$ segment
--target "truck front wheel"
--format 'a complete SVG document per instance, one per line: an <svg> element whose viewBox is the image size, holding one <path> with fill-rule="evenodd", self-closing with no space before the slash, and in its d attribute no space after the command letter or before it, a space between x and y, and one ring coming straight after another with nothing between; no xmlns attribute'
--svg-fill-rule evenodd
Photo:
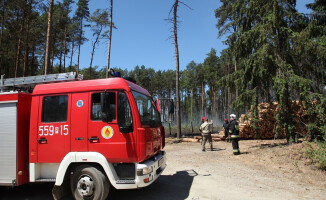
<svg viewBox="0 0 326 200"><path fill-rule="evenodd" d="M101 171L94 167L86 166L80 166L75 169L70 180L71 180L71 188L72 194L76 200L104 200L107 198L109 191L110 184L108 179Z"/></svg>

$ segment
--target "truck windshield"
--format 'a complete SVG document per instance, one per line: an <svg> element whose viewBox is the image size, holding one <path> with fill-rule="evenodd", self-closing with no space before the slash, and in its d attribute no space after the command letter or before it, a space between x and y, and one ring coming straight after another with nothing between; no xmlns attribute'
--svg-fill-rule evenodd
<svg viewBox="0 0 326 200"><path fill-rule="evenodd" d="M132 91L140 116L141 120L141 124L144 126L156 127L161 125L160 117L157 109L151 97L145 95L135 91Z"/></svg>

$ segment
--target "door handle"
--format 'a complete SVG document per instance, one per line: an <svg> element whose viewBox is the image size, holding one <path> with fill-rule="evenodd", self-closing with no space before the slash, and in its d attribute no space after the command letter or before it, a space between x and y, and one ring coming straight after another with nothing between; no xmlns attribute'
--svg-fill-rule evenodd
<svg viewBox="0 0 326 200"><path fill-rule="evenodd" d="M92 137L87 139L92 143L98 143L99 142L99 138L97 137Z"/></svg>
<svg viewBox="0 0 326 200"><path fill-rule="evenodd" d="M40 144L47 144L47 139L45 138L39 138L41 139L37 139L37 142Z"/></svg>

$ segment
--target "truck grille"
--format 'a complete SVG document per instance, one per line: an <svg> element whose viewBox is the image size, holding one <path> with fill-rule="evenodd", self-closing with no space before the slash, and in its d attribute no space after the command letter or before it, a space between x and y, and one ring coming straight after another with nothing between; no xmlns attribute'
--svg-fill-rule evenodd
<svg viewBox="0 0 326 200"><path fill-rule="evenodd" d="M135 170L135 165L132 163L123 163L121 164L114 164L114 167L118 176L120 180L133 179L135 179L136 169Z"/></svg>

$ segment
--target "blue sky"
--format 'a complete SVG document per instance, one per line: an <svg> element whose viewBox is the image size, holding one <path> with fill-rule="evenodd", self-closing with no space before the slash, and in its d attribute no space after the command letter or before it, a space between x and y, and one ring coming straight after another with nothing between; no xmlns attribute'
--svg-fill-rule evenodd
<svg viewBox="0 0 326 200"><path fill-rule="evenodd" d="M174 34L171 32L172 24L166 21L170 10L174 0L114 0L113 11L113 20L117 28L113 30L111 52L111 67L119 67L123 69L131 70L137 65L143 65L148 68L151 67L157 70L175 69L175 61L173 40L168 38ZM193 60L197 63L202 63L209 52L211 48L215 48L219 54L226 46L221 42L225 39L217 37L218 31L216 27L217 20L213 11L222 4L217 0L183 0L192 10L181 4L178 11L180 23L178 32L179 36L180 70L185 69L188 63ZM107 65L107 50L108 40L102 40L96 49L93 65L101 68ZM86 30L85 35L89 40L81 48L80 68L89 67L91 55L91 49L92 34L90 30ZM89 7L92 14L97 8L104 9L109 8L109 0L90 0ZM297 0L297 9L301 12L309 12L304 5L314 0Z"/></svg>

